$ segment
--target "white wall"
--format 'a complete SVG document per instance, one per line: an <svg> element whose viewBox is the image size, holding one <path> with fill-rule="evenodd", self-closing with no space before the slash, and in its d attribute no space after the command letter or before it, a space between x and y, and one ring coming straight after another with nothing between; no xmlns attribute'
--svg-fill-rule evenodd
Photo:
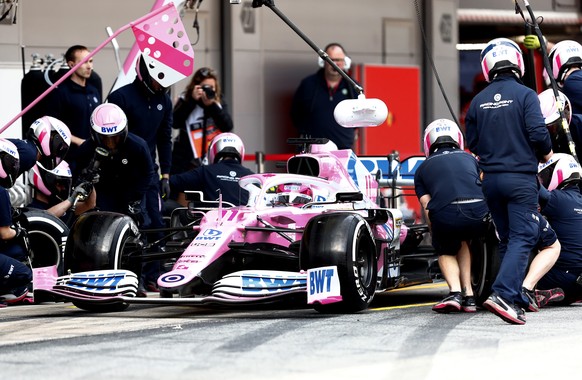
<svg viewBox="0 0 582 380"><path fill-rule="evenodd" d="M226 58L231 63L222 74L232 77L232 82L225 88L231 107L236 132L246 141L248 153L259 150L269 153L287 152L286 138L295 134L288 115L291 98L301 79L317 69L315 52L273 12L266 6L250 10L251 0L243 0L241 5L229 5L227 0L207 0L202 3L198 16L200 27L200 40L194 47L196 69L206 65L221 71L221 58ZM423 49L413 0L275 0L276 6L321 49L332 40L342 43L355 63L422 64ZM93 49L107 39L105 28L109 25L114 31L148 12L155 0L28 0L19 2L18 24L12 26L0 25L0 62L21 67L21 45L25 46L26 65L28 69L31 53L52 54L58 58L73 44L83 44ZM112 47L108 45L94 57L95 69L102 77L104 92L107 93L117 75L117 65ZM456 88L458 73L449 60L456 53L440 51L437 60L444 58L446 62L439 68L447 81L447 90ZM134 42L133 35L129 29L118 37L122 61ZM195 13L192 9L183 12L183 21L192 43L197 37L192 25ZM18 82L0 88L0 98L10 98L15 105L19 89ZM231 31L232 50L221 56L222 34ZM255 22L255 33L244 33L243 26L250 18ZM175 98L186 85L189 78L175 84L172 93ZM221 4L230 15L228 25L222 25L220 15ZM450 94L456 104L457 89Z"/></svg>
<svg viewBox="0 0 582 380"><path fill-rule="evenodd" d="M20 83L23 76L22 67L17 64L5 63L0 62L0 83L2 84L2 88L11 89L11 91L0 91L0 127L6 126L8 122L18 115L21 109L20 98ZM4 138L21 138L21 122L19 118L0 135Z"/></svg>

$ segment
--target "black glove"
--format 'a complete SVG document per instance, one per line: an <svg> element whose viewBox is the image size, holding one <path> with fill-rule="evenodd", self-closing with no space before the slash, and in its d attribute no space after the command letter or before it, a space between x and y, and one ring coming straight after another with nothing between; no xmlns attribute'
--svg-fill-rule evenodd
<svg viewBox="0 0 582 380"><path fill-rule="evenodd" d="M170 195L171 191L170 187L169 180L168 178L162 178L161 181L161 193L162 199L168 199Z"/></svg>
<svg viewBox="0 0 582 380"><path fill-rule="evenodd" d="M11 240L15 242L21 242L26 244L27 246L28 240L27 242L28 237L28 233L26 229L18 225L14 225L10 227L16 231L16 235Z"/></svg>
<svg viewBox="0 0 582 380"><path fill-rule="evenodd" d="M144 222L144 217L141 206L141 201L135 201L129 203L127 209L127 215L131 217L136 223L138 227L142 225Z"/></svg>
<svg viewBox="0 0 582 380"><path fill-rule="evenodd" d="M86 182L90 182L94 184L98 183L100 178L99 171L100 173L100 169L99 169L86 168L81 171L80 179L81 179Z"/></svg>
<svg viewBox="0 0 582 380"><path fill-rule="evenodd" d="M76 199L78 201L83 201L87 199L93 189L93 184L90 182L83 182L77 186L74 190L70 197L68 199L70 202L74 204Z"/></svg>
<svg viewBox="0 0 582 380"><path fill-rule="evenodd" d="M12 223L21 227L25 229L27 229L29 225L28 217L27 217L22 208L12 208Z"/></svg>

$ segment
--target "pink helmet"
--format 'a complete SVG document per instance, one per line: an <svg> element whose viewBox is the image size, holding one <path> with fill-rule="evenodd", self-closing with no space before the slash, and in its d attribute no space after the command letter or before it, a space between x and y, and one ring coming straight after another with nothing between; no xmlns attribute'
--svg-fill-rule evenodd
<svg viewBox="0 0 582 380"><path fill-rule="evenodd" d="M439 146L445 144L452 144L463 151L464 147L464 138L462 133L456 123L448 119L437 119L429 124L425 130L423 139L424 143L424 152L427 158Z"/></svg>
<svg viewBox="0 0 582 380"><path fill-rule="evenodd" d="M549 54L550 66L552 70L552 75L557 82L563 82L566 71L572 67L582 67L582 45L575 41L571 40L564 40L554 45Z"/></svg>
<svg viewBox="0 0 582 380"><path fill-rule="evenodd" d="M19 174L20 164L18 151L16 146L11 142L3 138L0 138L0 187L9 188L13 186Z"/></svg>
<svg viewBox="0 0 582 380"><path fill-rule="evenodd" d="M482 71L487 82L491 82L495 74L501 71L508 70L512 71L521 78L526 73L521 50L517 44L511 40L506 38L497 38L488 42L486 47L481 52L480 56Z"/></svg>
<svg viewBox="0 0 582 380"><path fill-rule="evenodd" d="M233 133L221 133L215 137L211 142L208 151L208 162L212 164L217 162L225 156L233 156L237 158L240 163L244 158L245 151L243 142L239 136Z"/></svg>
<svg viewBox="0 0 582 380"><path fill-rule="evenodd" d="M97 145L106 149L111 153L115 153L120 144L124 143L128 135L127 118L123 110L115 104L111 103L104 103L95 108L90 118L92 132L91 130L92 137Z"/></svg>
<svg viewBox="0 0 582 380"><path fill-rule="evenodd" d="M70 194L72 182L72 175L68 164L66 161L62 161L52 170L47 169L39 162L33 167L29 174L31 182L35 189L48 196L54 196L61 201L66 200Z"/></svg>
<svg viewBox="0 0 582 380"><path fill-rule="evenodd" d="M68 151L71 143L71 133L68 127L60 120L49 116L44 116L34 121L30 127L28 133L29 140L32 140L41 156L40 160L46 168L53 169L62 160Z"/></svg>
<svg viewBox="0 0 582 380"><path fill-rule="evenodd" d="M538 177L542 185L549 190L560 189L573 182L580 182L582 178L582 170L579 164L573 156L563 153L554 153L550 159L545 163L539 165L538 170Z"/></svg>

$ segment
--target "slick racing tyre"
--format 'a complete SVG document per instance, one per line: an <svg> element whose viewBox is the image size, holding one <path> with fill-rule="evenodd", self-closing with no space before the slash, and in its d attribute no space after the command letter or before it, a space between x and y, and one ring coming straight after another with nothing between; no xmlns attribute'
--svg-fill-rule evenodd
<svg viewBox="0 0 582 380"><path fill-rule="evenodd" d="M62 220L43 210L37 209L26 208L22 210L27 220L27 226L30 248L32 252L32 267L37 268L57 265L58 276L63 275L63 264L64 250L69 230L67 226Z"/></svg>
<svg viewBox="0 0 582 380"><path fill-rule="evenodd" d="M80 215L71 228L65 251L65 270L73 273L96 270L115 269L125 269L130 270L139 275L141 266L141 261L131 259L141 253L138 227L130 217L119 213L98 211L96 212L88 212Z"/></svg>
<svg viewBox="0 0 582 380"><path fill-rule="evenodd" d="M473 240L470 246L471 256L472 285L477 305L481 305L488 298L491 293L491 287L498 273L500 262L498 254L498 239L496 235L495 228L491 221L486 234L486 235L479 239Z"/></svg>
<svg viewBox="0 0 582 380"><path fill-rule="evenodd" d="M132 258L141 254L141 244L139 231L137 226L131 218L122 214L110 212L90 212L80 215L72 227L65 249L65 269L73 273L96 270L113 269L126 269L135 273L139 277L141 270L141 260ZM125 310L130 305L124 302L116 301L109 303L89 303L81 301L73 301L74 305L81 309L92 312L112 312Z"/></svg>
<svg viewBox="0 0 582 380"><path fill-rule="evenodd" d="M377 275L376 246L374 238L368 224L361 215L354 213L331 213L317 216L310 220L304 231L300 251L300 267L305 270L318 267L329 266L337 266L341 290L342 302L323 305L318 303L313 305L317 311L327 313L350 313L365 310L372 301L376 289Z"/></svg>

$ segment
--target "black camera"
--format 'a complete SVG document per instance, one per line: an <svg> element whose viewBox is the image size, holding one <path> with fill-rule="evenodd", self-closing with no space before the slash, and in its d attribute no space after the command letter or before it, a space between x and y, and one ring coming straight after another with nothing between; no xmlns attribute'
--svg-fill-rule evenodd
<svg viewBox="0 0 582 380"><path fill-rule="evenodd" d="M212 87L208 85L204 85L203 84L202 89L205 93L208 99L214 99L216 95L216 93Z"/></svg>

